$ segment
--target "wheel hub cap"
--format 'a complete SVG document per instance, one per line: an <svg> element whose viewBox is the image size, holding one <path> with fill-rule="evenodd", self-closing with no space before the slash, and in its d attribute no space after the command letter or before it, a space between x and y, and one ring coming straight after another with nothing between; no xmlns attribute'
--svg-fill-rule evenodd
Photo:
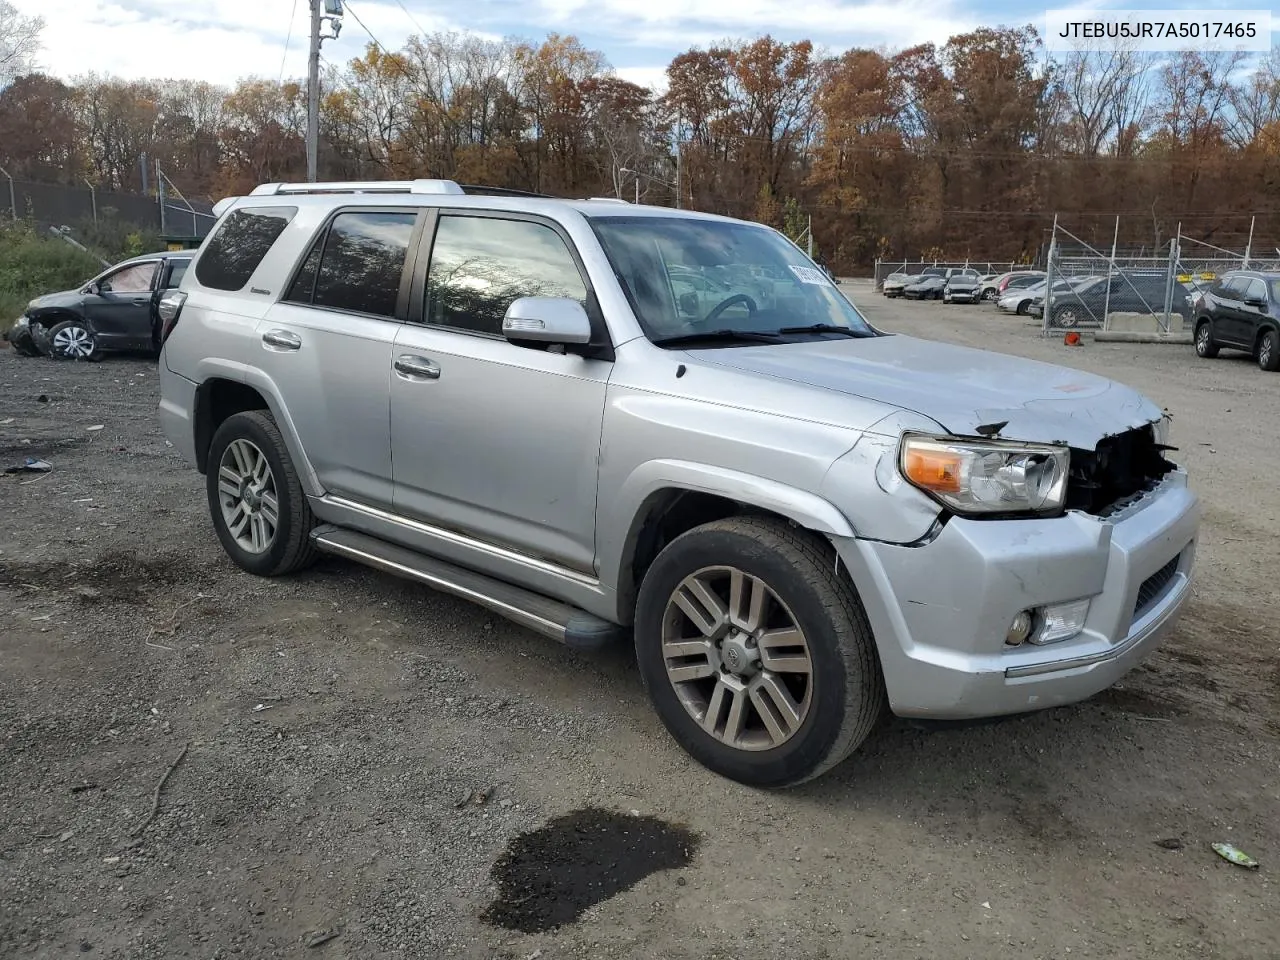
<svg viewBox="0 0 1280 960"><path fill-rule="evenodd" d="M662 650L668 678L686 712L709 735L733 748L751 751L767 750L782 745L797 733L808 714L812 697L812 661L805 636L793 614L764 581L730 565L705 568L685 578L670 597L663 617Z"/></svg>
<svg viewBox="0 0 1280 960"><path fill-rule="evenodd" d="M228 445L221 458L218 473L218 499L224 523L238 546L250 553L262 553L269 549L274 541L279 522L278 500L273 474L265 454L250 440L238 439Z"/></svg>

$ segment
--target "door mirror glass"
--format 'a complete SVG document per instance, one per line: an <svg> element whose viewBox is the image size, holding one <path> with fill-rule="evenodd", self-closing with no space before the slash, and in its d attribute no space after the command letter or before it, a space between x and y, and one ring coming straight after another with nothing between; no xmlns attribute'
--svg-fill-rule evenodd
<svg viewBox="0 0 1280 960"><path fill-rule="evenodd" d="M1246 298L1244 302L1246 305L1257 308L1264 308L1268 305L1266 299L1260 297L1252 296Z"/></svg>
<svg viewBox="0 0 1280 960"><path fill-rule="evenodd" d="M591 322L581 302L570 298L550 297L523 297L512 302L505 313L502 326L503 335L507 340L568 345L584 345L590 343L592 335Z"/></svg>
<svg viewBox="0 0 1280 960"><path fill-rule="evenodd" d="M102 292L102 288L97 282L92 282L86 287L85 292L90 295L98 295Z"/></svg>

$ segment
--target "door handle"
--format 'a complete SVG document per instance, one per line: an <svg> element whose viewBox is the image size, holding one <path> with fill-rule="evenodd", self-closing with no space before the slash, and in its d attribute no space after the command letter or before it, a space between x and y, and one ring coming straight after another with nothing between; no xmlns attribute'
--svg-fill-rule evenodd
<svg viewBox="0 0 1280 960"><path fill-rule="evenodd" d="M263 334L262 341L270 347L286 350L298 350L303 342L296 334L282 330L272 330Z"/></svg>
<svg viewBox="0 0 1280 960"><path fill-rule="evenodd" d="M410 355L400 355L394 361L393 368L402 378L414 380L434 380L439 379L441 371L439 366L428 358Z"/></svg>
<svg viewBox="0 0 1280 960"><path fill-rule="evenodd" d="M150 298L135 298L132 302L136 305L145 305L151 303Z"/></svg>

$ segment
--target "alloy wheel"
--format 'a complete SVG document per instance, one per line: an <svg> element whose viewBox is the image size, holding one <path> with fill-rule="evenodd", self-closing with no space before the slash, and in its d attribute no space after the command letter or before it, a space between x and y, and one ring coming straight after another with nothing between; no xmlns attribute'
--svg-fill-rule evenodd
<svg viewBox="0 0 1280 960"><path fill-rule="evenodd" d="M270 550L279 525L279 505L274 475L263 451L248 439L236 439L227 446L221 458L218 475L218 497L223 519L232 537L241 548L250 553L260 554Z"/></svg>
<svg viewBox="0 0 1280 960"><path fill-rule="evenodd" d="M794 615L763 580L729 565L701 569L682 580L669 599L663 616L662 649L667 675L684 709L710 736L735 749L758 751L780 747L798 732L808 715L813 691L813 664L806 638Z"/></svg>
<svg viewBox="0 0 1280 960"><path fill-rule="evenodd" d="M1259 351L1259 365L1265 368L1270 365L1275 347L1275 335L1269 333L1263 336Z"/></svg>
<svg viewBox="0 0 1280 960"><path fill-rule="evenodd" d="M64 327L55 334L52 341L52 351L61 356L73 359L88 359L93 355L95 348L94 337L88 330L80 326L71 325Z"/></svg>
<svg viewBox="0 0 1280 960"><path fill-rule="evenodd" d="M1208 324L1202 324L1197 334L1196 345L1198 353L1203 356L1207 351L1209 344L1209 329Z"/></svg>

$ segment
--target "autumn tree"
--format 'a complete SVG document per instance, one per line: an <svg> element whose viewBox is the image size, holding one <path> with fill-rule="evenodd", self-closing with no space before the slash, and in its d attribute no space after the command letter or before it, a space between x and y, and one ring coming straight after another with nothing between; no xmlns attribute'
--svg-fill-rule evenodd
<svg viewBox="0 0 1280 960"><path fill-rule="evenodd" d="M85 171L85 158L73 105L75 91L60 81L37 73L19 78L0 92L0 128L5 134L0 140L0 163L13 177L48 182L76 182Z"/></svg>
<svg viewBox="0 0 1280 960"><path fill-rule="evenodd" d="M4 87L15 78L31 71L35 64L36 55L40 46L40 37L45 25L43 18L36 16L24 16L7 0L0 0L0 88Z"/></svg>

